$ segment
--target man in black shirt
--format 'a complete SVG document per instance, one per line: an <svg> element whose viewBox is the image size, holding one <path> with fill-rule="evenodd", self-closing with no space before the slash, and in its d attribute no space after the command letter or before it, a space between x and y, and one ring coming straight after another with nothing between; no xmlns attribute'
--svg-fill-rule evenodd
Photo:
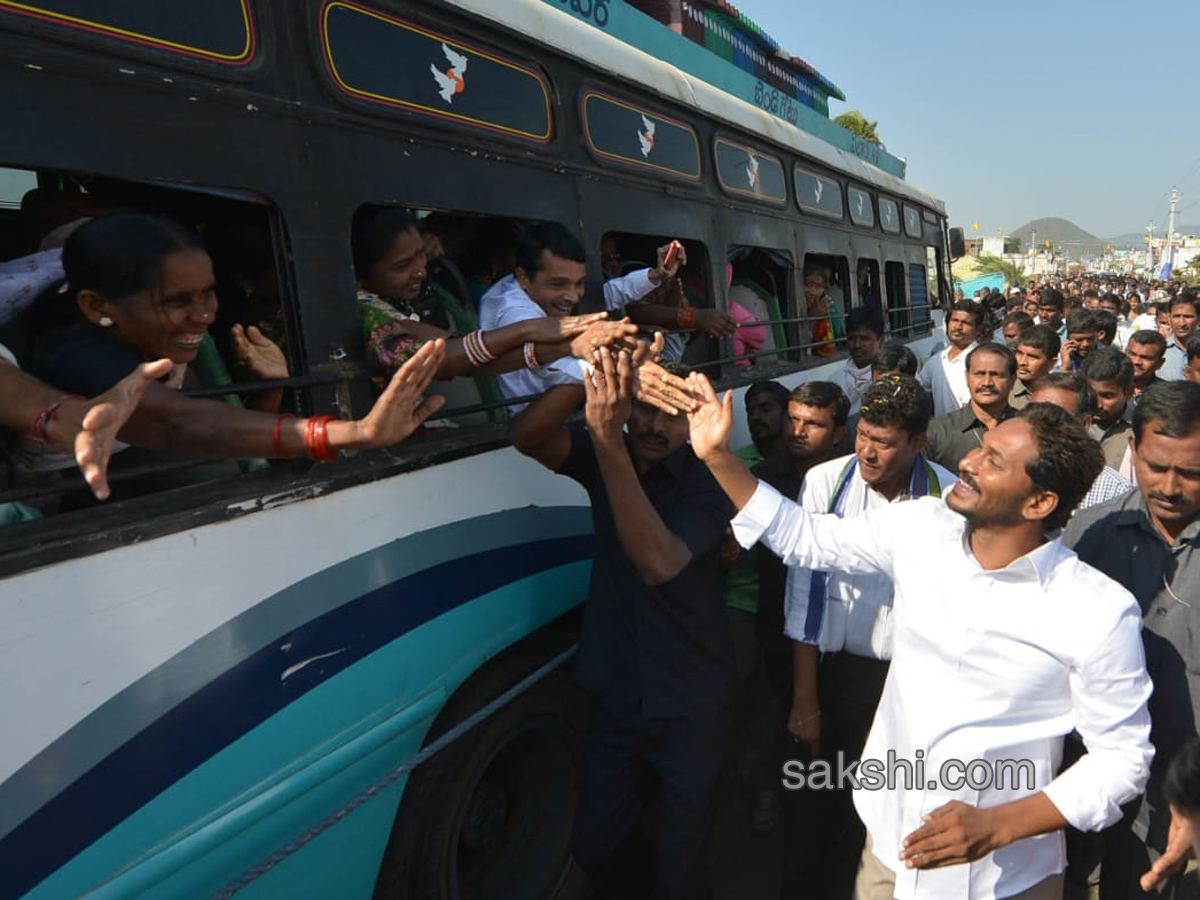
<svg viewBox="0 0 1200 900"><path fill-rule="evenodd" d="M688 421L632 399L636 375L625 351L616 357L602 349L595 372L582 386L556 386L530 405L512 424L510 436L518 450L584 486L591 500L596 547L576 666L576 681L593 696L594 710L579 773L579 792L573 841L574 857L605 892L624 898L702 898L710 896L704 850L712 821L720 772L732 720L735 690L733 647L721 593L719 547L733 509L718 485L687 445ZM642 832L643 814L652 794L659 800L651 837ZM586 428L565 421L586 394Z"/></svg>

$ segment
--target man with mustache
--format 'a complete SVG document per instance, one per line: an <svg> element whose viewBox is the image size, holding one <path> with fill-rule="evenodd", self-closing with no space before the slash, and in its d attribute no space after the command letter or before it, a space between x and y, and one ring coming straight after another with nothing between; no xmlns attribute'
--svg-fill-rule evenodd
<svg viewBox="0 0 1200 900"><path fill-rule="evenodd" d="M986 316L985 307L970 301L958 301L952 305L946 317L945 328L950 345L926 361L918 376L920 383L932 395L934 416L944 415L963 406L969 398L965 375L965 357L975 346L978 334L982 330Z"/></svg>
<svg viewBox="0 0 1200 900"><path fill-rule="evenodd" d="M891 628L892 584L885 576L847 576L794 567L787 570L785 631L792 657L793 674L788 727L801 753L836 764L839 752L847 762L859 759L876 710L892 654ZM813 465L804 478L798 501L807 511L852 517L922 496L941 496L956 480L948 470L927 461L922 453L931 407L928 396L913 376L897 375L874 382L863 395L853 454ZM789 800L808 813L807 821L789 830L806 832L805 841L789 841L782 896L847 897L861 856L865 835L848 790L798 792ZM778 558L764 550L762 556L783 571ZM756 469L754 473L777 489L781 487Z"/></svg>
<svg viewBox="0 0 1200 900"><path fill-rule="evenodd" d="M928 459L957 474L959 462L972 450L980 446L986 432L1017 413L1008 403L1016 377L1017 364L1014 353L1002 344L984 343L975 347L967 356L966 369L970 400L966 405L932 421L929 425L925 450Z"/></svg>
<svg viewBox="0 0 1200 900"><path fill-rule="evenodd" d="M1200 716L1200 693L1195 673L1200 670L1200 634L1196 617L1200 604L1200 385L1180 380L1149 387L1142 395L1133 417L1133 444L1137 489L1119 498L1080 513L1069 523L1063 540L1085 560L1129 589L1140 604L1147 668L1155 686L1150 708L1155 756L1144 798L1127 808L1121 822L1106 832L1101 874L1101 898L1140 898L1167 882L1167 897L1177 888L1188 849L1186 822L1175 820L1163 795L1164 776L1173 757L1195 735Z"/></svg>
<svg viewBox="0 0 1200 900"><path fill-rule="evenodd" d="M633 398L639 381L628 353L600 349L594 373L578 385L557 385L533 401L510 425L513 446L551 470L577 481L589 492L595 536L594 560L574 667L575 680L595 701L578 771L577 805L572 845L575 859L607 895L702 900L710 896L705 848L715 809L719 778L732 723L736 688L734 649L723 599L718 555L732 509L722 491L687 445L687 419ZM655 382L683 391L671 392L676 403L687 404L685 384L666 374ZM566 421L586 395L586 425ZM657 801L649 836L642 826L650 800Z"/></svg>
<svg viewBox="0 0 1200 900"><path fill-rule="evenodd" d="M1061 528L1104 464L1099 447L1064 410L1036 403L989 431L960 464L960 479L942 500L925 497L850 518L811 514L755 479L728 447L733 418L731 393L720 401L704 376L692 375L692 390L700 402L689 414L691 445L739 510L731 524L744 547L761 540L788 564L854 575L883 574L894 584L892 662L863 756L865 760L923 760L923 777L861 780L854 803L869 833L856 883L857 900L1025 900L1062 897L1063 826L1097 830L1120 818L1119 805L1136 797L1146 781L1152 752L1146 703L1151 689L1141 644L1139 609L1127 590L1082 562L1051 535ZM977 760L999 776L997 759L1028 760L1023 778L978 778L970 788L946 774L949 761ZM1089 752L1069 770L1056 775L1064 736L1074 727L1082 735Z"/></svg>

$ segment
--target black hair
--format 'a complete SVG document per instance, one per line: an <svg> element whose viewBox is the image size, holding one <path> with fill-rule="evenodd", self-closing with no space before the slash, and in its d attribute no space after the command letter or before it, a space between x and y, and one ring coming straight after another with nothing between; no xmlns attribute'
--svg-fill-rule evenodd
<svg viewBox="0 0 1200 900"><path fill-rule="evenodd" d="M1109 311L1101 309L1091 311L1096 325L1098 336L1103 334L1105 344L1111 344L1115 338L1119 323L1117 316Z"/></svg>
<svg viewBox="0 0 1200 900"><path fill-rule="evenodd" d="M420 225L414 215L406 209L393 207L363 207L358 210L353 218L351 239L354 269L356 278L362 280L369 278L372 269L386 254L400 234L409 230L420 231Z"/></svg>
<svg viewBox="0 0 1200 900"><path fill-rule="evenodd" d="M517 240L515 261L516 267L522 270L529 279L533 280L541 269L543 251L550 255L582 264L586 262L586 251L580 240L566 228L557 222L550 221L533 224L523 228Z"/></svg>
<svg viewBox="0 0 1200 900"><path fill-rule="evenodd" d="M932 413L932 406L929 396L914 376L906 375L893 375L872 383L864 392L862 399L861 420L873 425L901 427L911 438L926 432Z"/></svg>
<svg viewBox="0 0 1200 900"><path fill-rule="evenodd" d="M1188 340L1186 347L1187 361L1191 362L1200 356L1200 334L1193 334Z"/></svg>
<svg viewBox="0 0 1200 900"><path fill-rule="evenodd" d="M955 301L951 306L947 318L954 312L959 311L968 312L974 317L976 328L980 329L984 326L986 317L986 310L982 304L969 300Z"/></svg>
<svg viewBox="0 0 1200 900"><path fill-rule="evenodd" d="M1085 308L1079 308L1071 310L1066 319L1067 334L1093 332L1097 331L1097 324L1096 317L1093 311Z"/></svg>
<svg viewBox="0 0 1200 900"><path fill-rule="evenodd" d="M1035 325L1023 331L1018 338L1018 346L1023 344L1033 348L1041 350L1047 359L1055 358L1059 353L1061 348L1061 340L1055 329L1045 325Z"/></svg>
<svg viewBox="0 0 1200 900"><path fill-rule="evenodd" d="M1007 314L1003 319L1001 323L1002 327L1005 326L1016 324L1022 332L1034 326L1034 322L1031 316L1020 310L1015 310Z"/></svg>
<svg viewBox="0 0 1200 900"><path fill-rule="evenodd" d="M1078 400L1078 414L1081 419L1085 417L1095 415L1098 409L1098 399L1095 391L1088 382L1086 378L1075 372L1058 371L1049 373L1036 381L1030 390L1034 393L1044 388L1057 388L1074 393Z"/></svg>
<svg viewBox="0 0 1200 900"><path fill-rule="evenodd" d="M1170 381L1153 385L1142 393L1134 412L1133 422L1134 444L1139 444L1149 423L1156 422L1155 433L1178 439L1189 437L1200 427L1200 385L1189 381Z"/></svg>
<svg viewBox="0 0 1200 900"><path fill-rule="evenodd" d="M850 310L845 318L845 330L847 334L853 330L865 328L869 330L878 337L882 338L884 334L884 325L882 317L877 307L857 307Z"/></svg>
<svg viewBox="0 0 1200 900"><path fill-rule="evenodd" d="M160 286L163 260L172 253L182 250L204 250L203 242L196 232L173 220L143 213L117 213L92 219L71 233L63 247L62 264L73 293L85 290L93 290L109 302L118 302L142 290L156 289Z"/></svg>
<svg viewBox="0 0 1200 900"><path fill-rule="evenodd" d="M916 376L918 368L918 359L906 345L892 343L884 346L871 361L872 372L889 372L898 371L903 374Z"/></svg>
<svg viewBox="0 0 1200 900"><path fill-rule="evenodd" d="M1007 346L994 342L985 342L976 345L968 354L965 361L967 371L969 372L972 358L978 353L989 353L999 356L1005 360L1008 373L1010 377L1015 377L1017 365L1015 355Z"/></svg>
<svg viewBox="0 0 1200 900"><path fill-rule="evenodd" d="M1171 760L1164 780L1164 793L1167 801L1186 815L1193 816L1200 811L1200 739L1194 737L1182 747Z"/></svg>
<svg viewBox="0 0 1200 900"><path fill-rule="evenodd" d="M1063 295L1059 290L1052 288L1048 288L1042 290L1038 298L1039 307L1044 306L1052 306L1061 312L1064 308L1065 304L1065 299Z"/></svg>
<svg viewBox="0 0 1200 900"><path fill-rule="evenodd" d="M1081 372L1084 378L1090 381L1116 381L1121 388L1127 391L1132 387L1134 375L1133 363L1125 354L1111 347L1095 349L1084 361Z"/></svg>
<svg viewBox="0 0 1200 900"><path fill-rule="evenodd" d="M761 393L768 393L781 408L785 409L792 393L786 387L772 380L761 380L753 383L749 386L745 394L744 400L747 404L754 395Z"/></svg>
<svg viewBox="0 0 1200 900"><path fill-rule="evenodd" d="M1136 342L1140 344L1151 345L1156 347L1160 356L1165 354L1167 346L1166 338L1159 332L1155 329L1140 329L1128 337L1126 344Z"/></svg>
<svg viewBox="0 0 1200 900"><path fill-rule="evenodd" d="M1196 310L1198 303L1197 296L1186 290L1174 295L1169 301L1169 309L1172 310L1177 306L1188 305Z"/></svg>
<svg viewBox="0 0 1200 900"><path fill-rule="evenodd" d="M850 403L848 398L840 386L835 383L827 381L812 381L800 384L790 394L790 401L822 409L831 409L835 426L844 426L848 419Z"/></svg>
<svg viewBox="0 0 1200 900"><path fill-rule="evenodd" d="M1099 443L1087 435L1081 424L1064 409L1050 403L1036 402L1028 404L1017 414L1032 426L1037 446L1037 454L1026 463L1025 471L1036 489L1055 493L1059 499L1056 507L1042 522L1047 533L1062 528L1104 468L1104 456Z"/></svg>

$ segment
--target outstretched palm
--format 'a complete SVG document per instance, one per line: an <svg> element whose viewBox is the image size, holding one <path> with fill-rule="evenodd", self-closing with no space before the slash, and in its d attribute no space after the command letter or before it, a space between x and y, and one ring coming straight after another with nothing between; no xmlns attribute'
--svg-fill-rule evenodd
<svg viewBox="0 0 1200 900"><path fill-rule="evenodd" d="M693 451L702 459L727 446L733 423L732 392L726 392L724 399L719 399L707 377L700 373L694 373L688 377L692 396L698 400L697 406L688 412L690 439Z"/></svg>

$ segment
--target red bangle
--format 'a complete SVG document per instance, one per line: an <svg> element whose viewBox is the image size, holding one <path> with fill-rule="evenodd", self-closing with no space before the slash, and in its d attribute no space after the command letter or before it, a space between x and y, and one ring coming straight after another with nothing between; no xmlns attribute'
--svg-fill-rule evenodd
<svg viewBox="0 0 1200 900"><path fill-rule="evenodd" d="M680 306L677 313L677 323L681 329L688 330L694 329L694 324L695 308L690 306Z"/></svg>
<svg viewBox="0 0 1200 900"><path fill-rule="evenodd" d="M62 404L68 400L86 400L83 396L75 394L69 394L62 397L44 409L35 417L28 434L29 439L43 445L47 443L45 429L57 416L58 411Z"/></svg>
<svg viewBox="0 0 1200 900"><path fill-rule="evenodd" d="M339 452L330 448L328 440L327 424L335 418L331 415L312 416L307 420L305 436L305 447L310 458L316 461L333 461L339 458Z"/></svg>
<svg viewBox="0 0 1200 900"><path fill-rule="evenodd" d="M273 429L273 446L276 457L283 459L288 459L292 458L292 454L288 453L282 445L281 436L281 426L284 420L296 418L291 414L280 414L276 420Z"/></svg>

